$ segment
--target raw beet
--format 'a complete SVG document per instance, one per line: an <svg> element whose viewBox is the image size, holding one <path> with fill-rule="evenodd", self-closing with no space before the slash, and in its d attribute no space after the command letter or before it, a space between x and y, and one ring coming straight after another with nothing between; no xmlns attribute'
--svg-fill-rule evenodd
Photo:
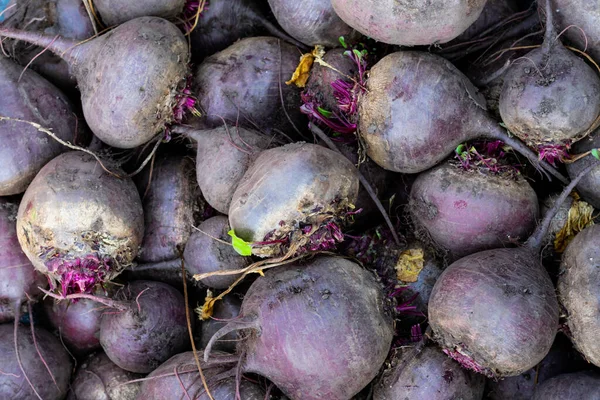
<svg viewBox="0 0 600 400"><path fill-rule="evenodd" d="M135 265L124 270L122 276L124 281L143 280L159 281L171 285L183 293L182 264L181 258L161 262ZM186 280L189 292L201 290L204 296L205 291L199 282L192 278L190 274L186 272Z"/></svg>
<svg viewBox="0 0 600 400"><path fill-rule="evenodd" d="M367 90L359 100L359 131L368 148L367 153L376 163L388 170L404 173L419 173L436 165L453 152L459 144L477 138L499 139L527 157L534 166L542 166L549 172L563 181L568 181L546 163L540 163L537 156L519 141L509 137L505 131L484 112L485 102L470 81L448 61L438 56L424 52L400 51L384 57L372 68L367 85Z"/></svg>
<svg viewBox="0 0 600 400"><path fill-rule="evenodd" d="M107 311L93 301L88 299L79 299L75 301L66 300L58 302L51 298L47 298L44 302L45 311L51 326L58 331L58 335L65 344L74 354L79 355L87 354L100 348L99 336L100 324L102 313Z"/></svg>
<svg viewBox="0 0 600 400"><path fill-rule="evenodd" d="M160 282L144 281L132 281L116 295L115 299L127 305L123 310L107 313L102 316L100 327L100 342L103 349L112 362L124 370L139 373L149 373L173 355L185 350L189 345L189 338L186 320L184 299L180 292L168 285Z"/></svg>
<svg viewBox="0 0 600 400"><path fill-rule="evenodd" d="M552 13L547 13L545 38L541 47L533 50L521 58L514 61L504 77L504 83L500 98L499 109L503 121L511 132L532 147L555 145L567 145L588 134L588 130L600 114L600 79L597 72L582 59L566 48L557 39L553 24ZM545 0L549 5L551 0Z"/></svg>
<svg viewBox="0 0 600 400"><path fill-rule="evenodd" d="M595 399L600 398L600 375L595 371L582 372L560 375L547 381L538 387L532 400L552 400L575 399Z"/></svg>
<svg viewBox="0 0 600 400"><path fill-rule="evenodd" d="M200 347L204 349L214 334L231 320L233 320L240 314L241 302L236 296L226 296L214 305L212 318L202 322L201 327ZM231 353L235 352L236 345L238 341L237 335L234 331L218 339L220 340L214 343L211 349Z"/></svg>
<svg viewBox="0 0 600 400"><path fill-rule="evenodd" d="M141 382L125 383L136 379L142 378L142 375L126 371L120 368L111 361L106 354L102 352L98 352L87 357L78 369L73 379L67 400L135 400L139 392L141 386Z"/></svg>
<svg viewBox="0 0 600 400"><path fill-rule="evenodd" d="M458 0L449 2L445 0L415 1L402 1L386 0L375 2L368 0L331 0L334 9L343 21L366 36L385 43L407 46L436 44L448 42L462 33L477 20L486 4L486 0Z"/></svg>
<svg viewBox="0 0 600 400"><path fill-rule="evenodd" d="M121 148L134 148L147 142L165 129L165 125L181 119L184 110L190 105L184 92L188 70L189 55L187 43L183 35L175 25L159 17L141 17L127 22L100 36L80 44L73 40L0 27L0 36L21 40L44 47L64 58L69 64L80 89L84 115L87 123L96 136L110 146Z"/></svg>
<svg viewBox="0 0 600 400"><path fill-rule="evenodd" d="M218 240L229 242L231 239L227 233L230 229L227 217L223 216L215 216L201 223L198 228L200 231L194 230L185 247L184 256L186 270L191 274L199 274L217 271L241 269L249 265L253 261L248 257L244 257L238 254L231 245L220 242ZM225 276L214 276L203 279L202 283L211 288L220 289L227 289L240 275L227 275Z"/></svg>
<svg viewBox="0 0 600 400"><path fill-rule="evenodd" d="M291 45L273 37L254 37L240 40L224 50L205 59L194 72L192 91L197 95L199 108L203 109L203 118L197 122L207 128L221 126L224 122L234 126L239 125L252 128L258 128L267 132L280 129L286 132L291 131L286 114L299 126L302 116L300 112L300 94L298 88L284 84L292 75L298 63L299 51Z"/></svg>
<svg viewBox="0 0 600 400"><path fill-rule="evenodd" d="M23 72L23 68L8 58L0 57L0 113L3 117L16 118L37 123L50 130L60 139L75 143L81 131L80 139L85 142L84 131L78 125L77 117L69 100L61 91L36 73L30 70ZM50 160L66 150L64 146L32 126L22 122L4 120L0 122L0 138L3 144L0 150L0 158L4 166L0 171L0 196L7 196L24 192L39 170Z"/></svg>
<svg viewBox="0 0 600 400"><path fill-rule="evenodd" d="M487 250L464 257L450 265L442 274L435 285L429 303L429 322L436 339L446 353L465 367L495 378L519 375L536 365L547 355L557 332L559 320L559 307L554 287L547 272L541 263L539 254L552 219L561 205L583 176L596 166L592 165L585 170L564 189L559 198L524 246L520 248Z"/></svg>
<svg viewBox="0 0 600 400"><path fill-rule="evenodd" d="M251 163L262 150L267 148L272 141L272 139L253 130L237 127L230 127L225 125L209 130L195 130L183 127L174 128L175 132L185 134L193 138L197 144L196 167L196 178L201 191L207 202L215 209L223 214L227 214L234 191Z"/></svg>
<svg viewBox="0 0 600 400"><path fill-rule="evenodd" d="M600 209L600 165L587 175L582 179L577 187L577 190L585 201L588 202L597 209ZM572 148L571 153L578 154L600 148L600 130L597 130L588 137L581 140L575 143ZM597 161L593 156L588 156L572 163L566 164L568 174L572 178L578 175L583 169Z"/></svg>
<svg viewBox="0 0 600 400"><path fill-rule="evenodd" d="M259 35L265 33L297 45L301 44L286 34L277 26L267 19L268 5L266 1L244 0L211 0L209 6L205 8L201 15L201 19L196 27L190 34L192 52L192 56L199 59L211 55L228 47L238 40Z"/></svg>
<svg viewBox="0 0 600 400"><path fill-rule="evenodd" d="M402 398L426 399L430 400L445 399L481 400L483 395L485 383L484 378L464 369L452 359L443 354L441 350L435 347L413 348L400 348L392 360L391 367L384 372L380 381L375 387L373 400L396 400Z"/></svg>
<svg viewBox="0 0 600 400"><path fill-rule="evenodd" d="M338 37L343 36L348 37L352 32L352 28L345 24L334 11L330 0L312 0L299 2L294 0L269 0L269 4L278 22L286 32L301 42L310 46L321 45L329 47L333 47L339 44Z"/></svg>
<svg viewBox="0 0 600 400"><path fill-rule="evenodd" d="M199 210L198 201L200 192L194 178L193 163L189 158L176 155L167 154L158 158L153 164L151 175L149 166L137 181L138 190L143 203L145 226L144 236L138 258L141 262L148 263L164 261L178 258L190 235L195 222L194 213Z"/></svg>
<svg viewBox="0 0 600 400"><path fill-rule="evenodd" d="M120 179L107 173L92 156L82 152L68 152L57 157L44 166L27 190L21 202L17 219L17 233L21 247L36 269L48 277L52 290L59 290L63 295L76 292L91 292L96 285L113 279L126 267L131 264L136 255L142 239L144 230L142 205L134 183L129 179ZM113 163L105 161L105 165L113 171L119 171Z"/></svg>
<svg viewBox="0 0 600 400"><path fill-rule="evenodd" d="M0 398L15 400L29 400L39 398L46 400L61 400L66 394L71 375L72 362L68 353L62 346L58 339L42 328L35 327L35 344L30 327L19 326L16 332L11 324L1 324L0 329L0 351L2 362L0 378ZM18 349L18 356L22 365L20 369L15 346L15 334L17 335Z"/></svg>
<svg viewBox="0 0 600 400"><path fill-rule="evenodd" d="M558 283L559 298L567 313L567 322L575 347L584 355L587 360L595 365L600 367L600 346L596 338L596 333L600 328L600 295L597 284L600 277L600 249L598 245L600 241L600 225L593 225L580 232L568 246L563 255Z"/></svg>
<svg viewBox="0 0 600 400"><path fill-rule="evenodd" d="M526 238L534 229L539 213L539 206L536 193L522 175L482 172L477 168L466 170L450 163L444 163L431 170L421 173L412 187L409 206L413 223L437 246L448 252L451 258L455 259L484 250L502 247Z"/></svg>
<svg viewBox="0 0 600 400"><path fill-rule="evenodd" d="M180 15L184 10L186 4L186 0L146 0L143 2L133 2L125 0L94 0L93 4L103 21L108 26L115 26L139 17L154 16L168 19L172 19Z"/></svg>
<svg viewBox="0 0 600 400"><path fill-rule="evenodd" d="M148 399L157 400L183 400L187 399L204 400L210 400L202 384L192 351L175 355L150 374L144 382L137 399L142 400ZM236 377L227 377L227 372L233 367L234 359L221 354L216 360L202 363L202 369L212 396L213 400L233 400L236 396ZM261 388L246 380L241 380L239 390L240 398L244 400L263 400L265 395ZM202 358L202 353L197 354Z"/></svg>
<svg viewBox="0 0 600 400"><path fill-rule="evenodd" d="M472 24L454 40L450 43L455 43L468 42L477 39L483 32L488 32L499 24L513 16L519 9L519 0L487 0L483 9L476 21Z"/></svg>
<svg viewBox="0 0 600 400"><path fill-rule="evenodd" d="M310 249L329 248L342 238L336 220L343 218L356 202L359 185L358 173L353 164L340 154L318 145L303 143L294 143L262 152L247 171L234 193L229 212L229 222L236 235L248 242L259 242L253 249L253 254L263 256L272 256L282 252L282 245L296 245Z"/></svg>
<svg viewBox="0 0 600 400"><path fill-rule="evenodd" d="M29 298L36 299L41 293L37 287L46 287L47 281L44 276L35 270L33 266L21 249L18 241L15 224L18 205L0 197L0 323L9 322L15 318L15 310L20 311L20 304Z"/></svg>
<svg viewBox="0 0 600 400"><path fill-rule="evenodd" d="M243 330L244 338L238 345L238 352L244 356L242 371L256 373L269 379L290 398L307 400L318 399L349 399L360 391L376 376L389 351L393 336L392 319L388 311L382 288L372 273L345 259L332 257L322 257L314 260L305 265L289 265L266 271L264 277L259 277L247 291L242 304L241 317L230 322L213 336L205 351L205 361L215 341L233 330Z"/></svg>

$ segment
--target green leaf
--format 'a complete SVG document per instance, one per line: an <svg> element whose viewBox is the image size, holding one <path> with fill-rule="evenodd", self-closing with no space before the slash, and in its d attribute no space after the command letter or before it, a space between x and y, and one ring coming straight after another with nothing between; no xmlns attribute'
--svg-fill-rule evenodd
<svg viewBox="0 0 600 400"><path fill-rule="evenodd" d="M353 49L353 52L358 59L361 59L362 58L362 54L359 50L355 49Z"/></svg>
<svg viewBox="0 0 600 400"><path fill-rule="evenodd" d="M592 149L591 152L592 156L599 160L600 160L600 154L598 149Z"/></svg>
<svg viewBox="0 0 600 400"><path fill-rule="evenodd" d="M460 144L456 149L457 150L455 150L458 155L462 155L465 151L465 146L464 144Z"/></svg>
<svg viewBox="0 0 600 400"><path fill-rule="evenodd" d="M340 36L339 39L339 41L342 46L342 47L346 49L347 47L347 43L346 45L345 38L342 36Z"/></svg>
<svg viewBox="0 0 600 400"><path fill-rule="evenodd" d="M317 107L317 109L321 115L322 115L327 118L330 118L333 114L333 113L327 110L322 108L323 107Z"/></svg>
<svg viewBox="0 0 600 400"><path fill-rule="evenodd" d="M233 229L228 232L228 235L232 237L232 245L235 251L239 254L243 256L248 256L252 255L252 251L251 244L238 237L235 233Z"/></svg>

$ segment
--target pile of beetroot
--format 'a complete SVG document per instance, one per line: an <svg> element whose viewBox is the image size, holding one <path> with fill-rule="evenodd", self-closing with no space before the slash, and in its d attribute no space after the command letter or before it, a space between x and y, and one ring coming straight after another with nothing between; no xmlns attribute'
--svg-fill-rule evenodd
<svg viewBox="0 0 600 400"><path fill-rule="evenodd" d="M199 400L600 399L600 220L600 8L586 0L416 0L412 1L330 0L0 0L0 398L52 400Z"/></svg>

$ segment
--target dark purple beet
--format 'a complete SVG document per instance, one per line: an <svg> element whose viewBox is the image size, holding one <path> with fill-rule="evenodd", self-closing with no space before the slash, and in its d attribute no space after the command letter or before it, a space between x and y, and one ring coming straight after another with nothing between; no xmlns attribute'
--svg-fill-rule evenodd
<svg viewBox="0 0 600 400"><path fill-rule="evenodd" d="M460 259L449 266L442 274L435 285L429 303L429 322L435 337L446 353L466 367L494 378L519 375L538 364L548 353L556 335L559 321L559 307L554 287L540 260L540 251L552 219L561 205L581 178L595 166L590 166L564 189L556 203L523 247L508 249L502 248L475 253Z"/></svg>
<svg viewBox="0 0 600 400"><path fill-rule="evenodd" d="M215 341L226 334L236 330L242 330L243 340L239 342L237 351L244 356L242 370L259 374L269 379L290 398L315 399L349 399L365 387L377 374L389 351L393 335L392 322L381 285L372 273L345 259L333 257L321 257L305 265L289 265L266 271L264 277L259 277L247 291L242 304L241 317L230 322L212 337L205 351L206 360Z"/></svg>
<svg viewBox="0 0 600 400"><path fill-rule="evenodd" d="M74 301L67 300L58 302L54 299L50 298L46 298L44 302L45 311L51 326L58 331L59 336L72 353L79 355L83 355L100 348L99 336L100 324L102 313L108 310L90 299L81 299Z"/></svg>
<svg viewBox="0 0 600 400"><path fill-rule="evenodd" d="M194 230L187 243L184 252L185 266L187 271L191 274L202 274L217 271L241 269L251 264L252 260L248 257L244 257L238 254L231 245L220 242L216 239L230 243L231 238L228 234L230 229L227 217L223 216L215 216L201 223L198 229L201 231ZM227 289L240 275L226 275L224 276L213 276L203 279L202 283L211 288L220 289Z"/></svg>
<svg viewBox="0 0 600 400"><path fill-rule="evenodd" d="M155 400L210 400L202 384L192 351L175 355L150 374L144 382L137 399L142 400L150 399ZM215 354L215 359L208 362L202 362L202 370L214 400L232 400L236 398L236 381L234 368L238 357L230 356L223 354ZM240 385L240 395L242 400L262 400L266 398L262 389L256 385L242 378ZM202 359L202 351L197 354Z"/></svg>
<svg viewBox="0 0 600 400"><path fill-rule="evenodd" d="M580 181L577 190L585 201L588 202L597 209L600 209L600 165ZM600 148L600 130L595 130L590 136L579 141L574 144L571 151L572 154L579 154L596 149ZM577 176L582 170L596 161L591 155L572 163L567 164L567 172L571 178Z"/></svg>
<svg viewBox="0 0 600 400"><path fill-rule="evenodd" d="M232 294L224 297L221 301L215 303L211 319L202 322L201 327L200 346L203 350L217 331L239 315L242 301ZM218 339L220 340L215 342L211 349L231 353L235 352L236 345L238 341L238 336L234 331Z"/></svg>
<svg viewBox="0 0 600 400"><path fill-rule="evenodd" d="M532 400L555 400L578 399L596 399L600 398L600 374L596 371L590 371L586 372L582 372L560 375L549 380L538 387Z"/></svg>
<svg viewBox="0 0 600 400"><path fill-rule="evenodd" d="M597 333L600 329L600 291L598 285L600 278L600 225L593 225L578 233L568 246L563 255L558 283L558 291L560 300L566 311L568 325L574 345L590 363L600 367L600 346L597 339Z"/></svg>
<svg viewBox="0 0 600 400"><path fill-rule="evenodd" d="M0 36L21 40L44 47L64 58L68 63L81 91L82 108L87 123L95 135L108 145L120 148L134 148L147 142L163 131L166 125L181 119L184 111L189 104L182 92L187 84L189 53L185 37L175 25L159 17L141 17L127 22L100 36L80 44L75 40L50 36L7 28L0 28Z"/></svg>
<svg viewBox="0 0 600 400"><path fill-rule="evenodd" d="M294 132L286 116L286 112L298 127L303 126L300 122L303 118L300 109L300 91L294 86L284 84L291 77L297 66L300 54L295 47L274 37L254 37L240 40L224 50L205 59L195 70L192 87L199 100L199 108L203 110L203 117L199 122L207 128L220 126L225 121L231 126L239 125L252 128L256 127L269 133L276 129L280 129L287 133Z"/></svg>
<svg viewBox="0 0 600 400"><path fill-rule="evenodd" d="M105 24L108 26L115 26L139 17L150 16L154 16L169 19L173 19L181 14L184 10L187 0L146 0L142 3L125 0L94 0L94 6Z"/></svg>
<svg viewBox="0 0 600 400"><path fill-rule="evenodd" d="M1 324L0 329L0 357L1 361L0 388L0 398L15 400L28 400L40 398L44 400L62 400L66 394L71 375L72 362L70 357L58 339L39 326L35 328L35 340L39 354L36 349L30 327L19 326L16 333L12 324ZM20 368L15 347L15 332L18 339L18 356L23 368ZM42 361L42 357L46 364Z"/></svg>
<svg viewBox="0 0 600 400"><path fill-rule="evenodd" d="M452 260L484 250L507 246L517 240L524 240L533 230L539 215L539 203L536 193L522 175L508 174L480 171L478 167L468 170L451 163L444 163L434 168L421 173L412 186L409 207L413 223L437 246L448 253Z"/></svg>
<svg viewBox="0 0 600 400"><path fill-rule="evenodd" d="M23 68L8 58L0 57L0 108L2 116L21 119L37 123L50 130L60 139L75 143L79 133L77 117L69 100L60 90L33 71L27 70L21 75ZM0 157L3 167L0 171L0 196L6 196L24 192L27 187L41 168L54 157L68 149L44 133L40 132L34 127L22 122L3 120L0 124L0 139L2 143L0 150ZM80 139L85 142L82 129Z"/></svg>
<svg viewBox="0 0 600 400"><path fill-rule="evenodd" d="M145 230L140 253L137 258L144 263L150 263L164 261L178 258L190 235L195 221L194 214L199 208L197 203L200 192L194 178L194 170L193 163L188 157L173 155L159 156L154 163L151 176L149 166L136 182L144 208Z"/></svg>
<svg viewBox="0 0 600 400"><path fill-rule="evenodd" d="M73 379L67 400L135 400L139 392L141 386L141 382L127 383L126 382L137 379L142 378L143 375L126 371L120 368L109 359L106 354L102 352L98 352L87 357L79 367Z"/></svg>
<svg viewBox="0 0 600 400"><path fill-rule="evenodd" d="M517 12L519 8L520 0L487 0L483 9L477 20L455 39L448 43L449 45L464 42L468 42L477 38L484 32L494 28L498 24L507 19Z"/></svg>
<svg viewBox="0 0 600 400"><path fill-rule="evenodd" d="M168 285L160 282L144 281L132 281L115 296L116 300L123 302L126 306L124 310L116 310L110 313L105 312L101 319L100 330L100 342L105 352L112 361L121 368L130 372L143 373L148 373L152 371L171 356L187 349L189 345L189 337L186 320L184 299L180 292Z"/></svg>
<svg viewBox="0 0 600 400"><path fill-rule="evenodd" d="M421 348L407 347L398 349L391 362L391 367L384 371L381 379L375 387L373 400L423 399L432 400L460 399L465 400L481 400L484 392L485 381L483 377L464 369L457 363L445 355L438 347L427 347Z"/></svg>
<svg viewBox="0 0 600 400"><path fill-rule="evenodd" d="M41 293L37 288L47 286L47 280L41 273L37 272L21 249L17 238L16 227L17 205L0 197L0 323L9 322L15 318L14 311L20 309L20 304L29 298L36 299Z"/></svg>

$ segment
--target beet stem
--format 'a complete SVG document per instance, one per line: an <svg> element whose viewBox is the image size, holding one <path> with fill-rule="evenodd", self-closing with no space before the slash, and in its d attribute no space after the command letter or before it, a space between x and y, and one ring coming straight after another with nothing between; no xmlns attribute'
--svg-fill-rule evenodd
<svg viewBox="0 0 600 400"><path fill-rule="evenodd" d="M252 317L242 321L243 320L228 323L217 331L211 338L204 350L204 362L208 361L212 348L217 340L226 335L232 332L244 329L259 329L258 321L257 321L256 317Z"/></svg>
<svg viewBox="0 0 600 400"><path fill-rule="evenodd" d="M33 342L37 353L39 357L49 374L56 388L60 391L60 387L59 387L53 374L46 361L42 355L39 349L36 338L35 334L34 321L31 303L30 299L27 302L30 319L30 325Z"/></svg>
<svg viewBox="0 0 600 400"><path fill-rule="evenodd" d="M554 43L554 39L556 36L556 34L553 23L553 12L551 6L551 0L545 0L546 8L546 24L543 44L542 45L542 50L543 54L548 55Z"/></svg>
<svg viewBox="0 0 600 400"><path fill-rule="evenodd" d="M66 61L70 65L77 61L78 56L73 54L67 55L67 52L79 44L77 41L60 37L53 37L36 32L24 31L12 28L0 28L0 36L23 41L44 48L48 49Z"/></svg>
<svg viewBox="0 0 600 400"><path fill-rule="evenodd" d="M594 162L579 173L563 190L555 202L542 221L538 226L532 235L524 245L529 248L537 254L542 249L543 241L547 233L552 220L561 206L576 186L587 174L600 165L600 163L594 159Z"/></svg>
<svg viewBox="0 0 600 400"><path fill-rule="evenodd" d="M55 299L59 300L82 299L88 299L105 305L111 308L114 308L121 311L126 311L130 309L130 307L127 303L120 301L116 301L111 299L84 293L79 293L62 296L55 294L40 287L37 288L47 295Z"/></svg>
<svg viewBox="0 0 600 400"><path fill-rule="evenodd" d="M20 301L15 302L14 313L15 317L14 324L14 333L13 331L14 339L15 355L20 369L25 379L39 400L43 400L33 385L26 373L23 367L19 353L18 346L18 331L20 311Z"/></svg>

